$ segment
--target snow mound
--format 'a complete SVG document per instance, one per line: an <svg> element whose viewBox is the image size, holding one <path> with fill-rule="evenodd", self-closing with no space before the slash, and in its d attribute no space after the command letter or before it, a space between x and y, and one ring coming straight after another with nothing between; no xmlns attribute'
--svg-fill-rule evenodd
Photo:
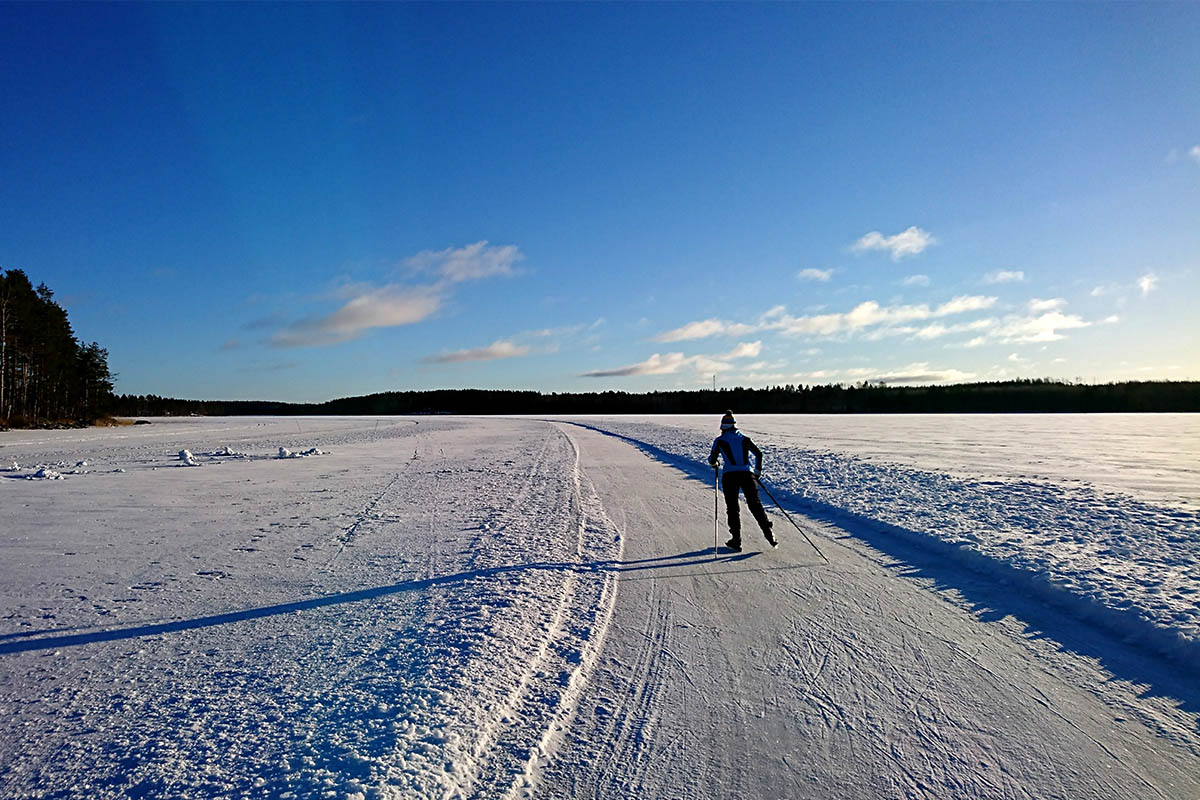
<svg viewBox="0 0 1200 800"><path fill-rule="evenodd" d="M48 467L41 467L34 474L25 477L30 480L62 480L64 479L62 474Z"/></svg>
<svg viewBox="0 0 1200 800"><path fill-rule="evenodd" d="M179 452L178 458L183 466L200 466L200 463L195 458L192 452L188 449L184 449Z"/></svg>
<svg viewBox="0 0 1200 800"><path fill-rule="evenodd" d="M248 454L234 450L227 445L211 453L207 454L212 457L237 458L249 458Z"/></svg>

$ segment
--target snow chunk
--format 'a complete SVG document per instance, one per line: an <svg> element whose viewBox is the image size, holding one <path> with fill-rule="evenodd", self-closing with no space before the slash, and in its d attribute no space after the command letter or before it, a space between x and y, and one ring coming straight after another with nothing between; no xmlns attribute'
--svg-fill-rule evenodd
<svg viewBox="0 0 1200 800"><path fill-rule="evenodd" d="M178 457L184 466L200 466L200 464L195 458L191 451L187 449L183 449L179 453Z"/></svg>
<svg viewBox="0 0 1200 800"><path fill-rule="evenodd" d="M35 474L26 477L31 480L64 480L63 476L58 472L47 467L41 467Z"/></svg>
<svg viewBox="0 0 1200 800"><path fill-rule="evenodd" d="M324 455L325 453L316 447L300 452L294 452L285 447L279 447L278 454L278 459L300 458L314 456Z"/></svg>

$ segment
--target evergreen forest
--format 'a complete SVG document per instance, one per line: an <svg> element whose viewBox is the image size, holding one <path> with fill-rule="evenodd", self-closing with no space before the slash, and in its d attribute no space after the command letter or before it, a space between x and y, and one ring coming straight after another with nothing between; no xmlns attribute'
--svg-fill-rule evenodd
<svg viewBox="0 0 1200 800"><path fill-rule="evenodd" d="M35 288L23 270L0 271L0 428L91 424L106 414L112 399L113 379L107 364L108 352L95 342L84 344L76 339L65 309L55 301L53 291L43 283Z"/></svg>

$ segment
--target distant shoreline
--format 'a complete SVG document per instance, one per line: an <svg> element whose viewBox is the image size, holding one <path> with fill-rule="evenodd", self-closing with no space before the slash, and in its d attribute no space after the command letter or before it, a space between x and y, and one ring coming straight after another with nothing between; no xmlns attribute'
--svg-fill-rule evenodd
<svg viewBox="0 0 1200 800"><path fill-rule="evenodd" d="M300 415L376 416L447 414L471 415L520 414L690 414L719 413L729 407L740 413L814 414L1083 413L1200 413L1200 381L1167 381L1082 384L1036 379L1015 381L934 386L892 386L876 384L809 386L786 385L759 389L750 388L634 393L623 392L567 393L474 389L389 392L310 403L173 399L150 395L119 395L114 400L110 415L120 417Z"/></svg>

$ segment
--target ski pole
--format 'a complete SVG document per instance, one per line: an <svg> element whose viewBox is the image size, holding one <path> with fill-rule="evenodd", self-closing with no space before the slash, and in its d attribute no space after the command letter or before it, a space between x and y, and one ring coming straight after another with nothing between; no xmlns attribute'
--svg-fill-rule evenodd
<svg viewBox="0 0 1200 800"><path fill-rule="evenodd" d="M790 517L777 499L773 496L760 477L756 475L755 478L759 485L766 493L788 520L802 535L827 564L830 563L828 559L809 537L805 531Z"/></svg>
<svg viewBox="0 0 1200 800"><path fill-rule="evenodd" d="M719 538L718 531L718 478L718 469L714 465L714 554L718 554L718 542Z"/></svg>

